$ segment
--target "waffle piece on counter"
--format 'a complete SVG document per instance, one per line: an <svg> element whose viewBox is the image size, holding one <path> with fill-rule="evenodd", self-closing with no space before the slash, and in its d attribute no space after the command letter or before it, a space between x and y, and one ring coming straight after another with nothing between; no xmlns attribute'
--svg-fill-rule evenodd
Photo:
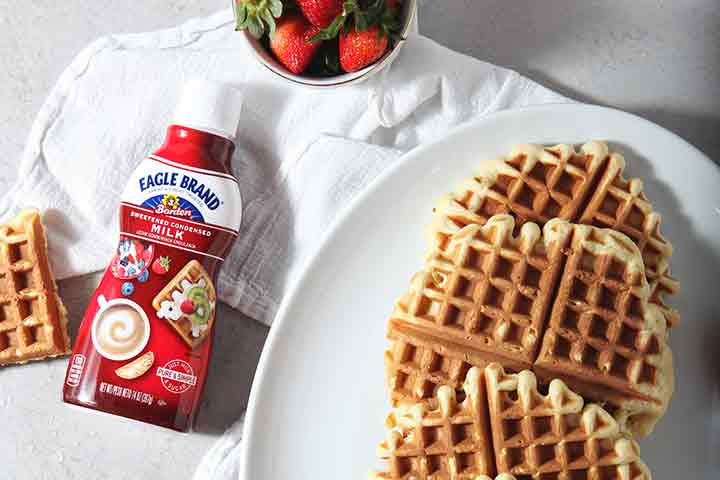
<svg viewBox="0 0 720 480"><path fill-rule="evenodd" d="M67 326L67 312L59 296L49 263L46 236L41 222L40 213L34 209L27 209L20 212L16 218L0 226L0 365L16 364L69 354L70 350Z"/></svg>

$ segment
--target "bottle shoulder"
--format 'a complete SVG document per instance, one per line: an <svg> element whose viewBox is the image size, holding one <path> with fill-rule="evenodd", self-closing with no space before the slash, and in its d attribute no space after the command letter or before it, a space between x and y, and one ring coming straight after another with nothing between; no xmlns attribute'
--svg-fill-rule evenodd
<svg viewBox="0 0 720 480"><path fill-rule="evenodd" d="M209 133L177 125L172 125L168 129L164 144L152 154L167 159L183 165L231 174L231 160L235 147L232 141Z"/></svg>

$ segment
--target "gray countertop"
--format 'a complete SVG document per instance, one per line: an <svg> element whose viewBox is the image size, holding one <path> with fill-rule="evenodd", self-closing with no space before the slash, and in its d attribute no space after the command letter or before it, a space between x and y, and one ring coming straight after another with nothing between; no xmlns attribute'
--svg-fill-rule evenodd
<svg viewBox="0 0 720 480"><path fill-rule="evenodd" d="M720 157L720 3L716 0L591 0L482 0L420 1L420 32L445 45L478 58L509 67L576 99L618 107L641 115L683 136L717 161ZM60 403L60 387L65 369L65 359L0 370L0 406L3 410L0 478L129 478L189 478L199 459L218 436L244 410L253 374L268 329L230 309L223 308L205 399L198 420L199 434L183 435L70 409ZM211 13L228 5L226 0L146 0L137 3L118 0L13 1L0 0L0 186L3 190L16 179L16 165L33 118L61 71L81 48L95 38L111 33L149 30L171 26L186 19ZM70 308L73 334L98 278L93 275L61 282L61 294Z"/></svg>

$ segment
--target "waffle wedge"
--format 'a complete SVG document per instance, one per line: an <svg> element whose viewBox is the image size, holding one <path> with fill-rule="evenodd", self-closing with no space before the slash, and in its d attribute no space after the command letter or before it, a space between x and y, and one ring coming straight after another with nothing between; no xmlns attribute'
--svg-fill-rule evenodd
<svg viewBox="0 0 720 480"><path fill-rule="evenodd" d="M500 365L494 364L486 368L487 394L494 452L497 471L529 479L568 479L581 478L611 480L651 480L650 472L640 458L638 445L623 432L612 416L601 407L595 404L584 405L582 397L572 391L560 380L551 380L546 396L538 392L535 375L528 370L515 374L507 374Z"/></svg>
<svg viewBox="0 0 720 480"><path fill-rule="evenodd" d="M32 209L22 211L14 220L0 226L0 365L23 363L28 361L69 354L69 338L67 330L67 312L59 296L49 263L46 236L42 226L39 211Z"/></svg>
<svg viewBox="0 0 720 480"><path fill-rule="evenodd" d="M645 265L645 271L651 292L651 303L658 305L670 328L679 321L679 313L665 303L665 297L677 293L679 289L679 282L670 276L669 261L672 254L672 246L663 236L660 230L661 216L656 212L643 191L642 181L637 178L627 179L623 177L625 161L621 155L615 153L608 156L607 165L594 191L577 222L604 228L610 228L623 232L638 245Z"/></svg>
<svg viewBox="0 0 720 480"><path fill-rule="evenodd" d="M563 249L569 240L569 230L557 232L550 230L543 236L535 223L524 224L518 237L513 236L515 221L510 215L496 215L483 225L468 227L451 236L444 248L437 248L429 255L424 269L413 277L410 291L399 299L389 322L388 337L399 340L386 355L390 391L401 396L417 393L419 399L431 392L419 384L433 369L448 367L451 361L439 361L440 357L448 355L481 367L493 361L501 362L517 370L530 367L535 359L549 305L547 299L551 296L562 265ZM435 384L457 384L466 368L458 365L452 373L454 383L442 376L433 380Z"/></svg>
<svg viewBox="0 0 720 480"><path fill-rule="evenodd" d="M534 369L543 379L562 378L576 390L590 398L607 401L619 409L616 413L620 420L629 422L629 428L642 435L648 434L657 418L664 414L673 391L672 360L670 349L666 342L667 333L665 319L657 305L650 303L651 295L650 288L643 272L643 262L637 247L628 237L614 230L574 225L571 243L566 251L566 260L547 327L544 332L542 348L535 362Z"/></svg>
<svg viewBox="0 0 720 480"><path fill-rule="evenodd" d="M391 399L396 406L421 401L436 406L435 395L441 384L458 388L467 369L497 362L512 370L534 369L544 382L559 377L580 393L597 401L606 401L617 418L638 434L647 434L667 407L673 389L671 352L666 342L666 325L658 307L649 303L650 289L643 273L643 261L635 244L623 233L554 219L546 223L541 234L535 223L524 223L516 237L514 217L504 214L491 217L484 225L470 225L451 235L442 247L437 247L429 256L422 271L413 277L410 290L397 303L388 323L388 338L393 342L385 354L386 380Z"/></svg>
<svg viewBox="0 0 720 480"><path fill-rule="evenodd" d="M201 344L212 329L215 316L216 294L213 283L208 273L197 260L192 260L186 264L166 286L157 294L152 303L153 307L161 318L166 318L168 322L189 347L195 348ZM181 311L181 305L184 299L192 296L193 289L200 290L202 294L202 302L195 306L195 312L188 314ZM196 316L202 315L202 323L198 322ZM198 308L205 309L198 312Z"/></svg>
<svg viewBox="0 0 720 480"><path fill-rule="evenodd" d="M553 218L602 227L614 228L628 235L639 247L646 265L646 272L651 291L651 301L659 306L670 327L680 321L678 312L666 304L664 297L676 293L680 285L670 274L669 261L673 248L660 232L660 216L654 209L643 192L640 179L626 179L623 175L625 161L621 154L610 152L604 142L588 142L577 151L570 144L547 147L535 145L522 145L514 148L508 157L485 163L477 173L444 199L436 209L436 218L431 230L433 243L442 247L453 233L467 225L484 223L493 215L500 213L511 213L516 219L517 228L529 221L542 225Z"/></svg>
<svg viewBox="0 0 720 480"><path fill-rule="evenodd" d="M483 369L474 367L469 370L463 388L464 400L460 401L460 395L453 386L443 385L437 389L437 409L430 409L425 402L418 402L395 409L388 417L386 425L389 430L387 437L378 447L378 456L389 464L386 471L372 473L369 478L377 480L488 480L498 472L497 480L591 479L596 480L651 480L651 474L639 456L639 448L609 413L597 404L587 404L561 380L556 379L549 383L547 394L543 395L538 390L536 376L526 369L517 374L507 374L499 364L494 363Z"/></svg>
<svg viewBox="0 0 720 480"><path fill-rule="evenodd" d="M390 430L385 441L378 446L378 456L388 462L388 472L372 473L369 478L380 480L440 480L444 479L463 480L474 480L493 471L493 455L490 439L490 428L487 410L484 380L480 369L472 368L467 374L463 387L464 399L459 401L455 389L448 386L441 386L437 392L437 409L429 409L426 404L420 403L394 410L386 419L386 425Z"/></svg>

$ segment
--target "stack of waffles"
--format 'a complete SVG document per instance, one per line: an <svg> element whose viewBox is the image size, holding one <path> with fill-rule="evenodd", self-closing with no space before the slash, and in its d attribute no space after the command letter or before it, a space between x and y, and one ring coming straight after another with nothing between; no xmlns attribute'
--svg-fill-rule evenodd
<svg viewBox="0 0 720 480"><path fill-rule="evenodd" d="M9 223L0 225L0 365L24 363L29 361L69 354L69 339L67 331L67 314L58 293L50 268L45 235L38 210L25 210Z"/></svg>
<svg viewBox="0 0 720 480"><path fill-rule="evenodd" d="M508 157L487 164L438 206L432 232L432 248L421 271L412 277L410 290L399 299L387 325L391 347L385 352L386 382L394 412L388 417L389 437L380 447L381 457L389 460L389 472L372 475L381 479L477 479L505 473L520 479L650 479L632 436L646 436L665 412L673 391L672 353L667 342L668 330L679 322L679 313L668 305L665 297L678 292L678 283L669 274L669 260L673 249L660 232L660 218L643 192L641 180L624 178L624 158L600 142L590 142L577 150L571 146L518 146Z"/></svg>

